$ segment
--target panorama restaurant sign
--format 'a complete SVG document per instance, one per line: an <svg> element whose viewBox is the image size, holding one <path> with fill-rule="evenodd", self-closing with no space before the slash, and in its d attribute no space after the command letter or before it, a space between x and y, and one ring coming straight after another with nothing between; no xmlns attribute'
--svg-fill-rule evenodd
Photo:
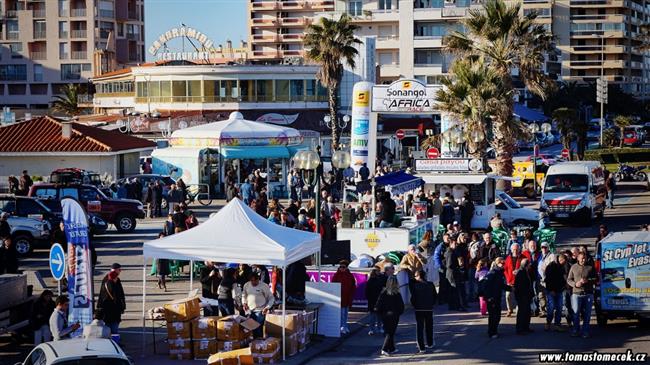
<svg viewBox="0 0 650 365"><path fill-rule="evenodd" d="M162 34L153 42L148 51L152 56L156 56L158 60L189 60L208 59L216 52L214 48L214 42L209 39L207 35L199 31L195 28L183 26L170 29ZM176 52L169 50L167 43L171 40L178 38L185 38L193 41L197 41L201 46L198 51L188 52Z"/></svg>
<svg viewBox="0 0 650 365"><path fill-rule="evenodd" d="M372 112L404 112L408 113L431 112L436 111L435 104L435 95L440 86L426 85L417 80L411 79L402 79L396 81L389 85L374 85L372 89L372 103L371 108Z"/></svg>

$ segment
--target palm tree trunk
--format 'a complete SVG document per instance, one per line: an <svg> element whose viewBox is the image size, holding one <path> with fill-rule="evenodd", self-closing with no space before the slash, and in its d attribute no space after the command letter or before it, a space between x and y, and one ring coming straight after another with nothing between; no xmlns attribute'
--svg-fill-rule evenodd
<svg viewBox="0 0 650 365"><path fill-rule="evenodd" d="M337 92L338 86L330 86L328 89L329 105L329 109L331 120L332 126L331 124L332 145L331 143L332 152L337 150L339 143L339 137L337 128L338 128L336 107L337 103Z"/></svg>
<svg viewBox="0 0 650 365"><path fill-rule="evenodd" d="M502 176L512 176L514 170L513 161L513 157L515 149L515 134L511 129L510 117L511 119L514 106L510 102L507 114L497 116L494 121L493 126L493 131L494 139L493 144L496 154L496 174ZM511 186L510 181L501 179L497 181L497 189L506 191L510 190Z"/></svg>

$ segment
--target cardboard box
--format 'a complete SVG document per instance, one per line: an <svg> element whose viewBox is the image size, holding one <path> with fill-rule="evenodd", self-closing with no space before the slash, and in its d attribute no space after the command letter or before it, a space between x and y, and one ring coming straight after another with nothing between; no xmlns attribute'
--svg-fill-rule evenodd
<svg viewBox="0 0 650 365"><path fill-rule="evenodd" d="M186 339L190 339L192 334L191 327L191 322L167 322L167 328L168 338L173 339L179 338Z"/></svg>
<svg viewBox="0 0 650 365"><path fill-rule="evenodd" d="M264 333L266 337L271 337L282 338L282 311L275 311L271 313L268 313L265 318L264 329ZM302 311L294 311L287 310L285 320L286 335L295 334L299 332L304 328L303 321L303 315Z"/></svg>
<svg viewBox="0 0 650 365"><path fill-rule="evenodd" d="M218 352L229 351L240 349L248 347L249 343L249 341L247 340L229 341L218 340L217 343L217 350Z"/></svg>
<svg viewBox="0 0 650 365"><path fill-rule="evenodd" d="M259 364L270 364L280 362L282 358L281 347L281 339L270 337L265 339L257 339L252 341L250 346L253 359L254 363Z"/></svg>
<svg viewBox="0 0 650 365"><path fill-rule="evenodd" d="M254 365L251 352L251 349L247 347L247 348L224 352L220 352L210 356L207 361L209 365Z"/></svg>
<svg viewBox="0 0 650 365"><path fill-rule="evenodd" d="M212 354L217 353L217 342L216 338L212 338L208 339L203 338L198 340L194 339L192 340L193 348L194 359L206 359Z"/></svg>
<svg viewBox="0 0 650 365"><path fill-rule="evenodd" d="M284 345L286 349L286 355L289 356L293 356L299 352L300 345L299 344L298 335L299 334L295 333L290 335L286 334L286 342Z"/></svg>
<svg viewBox="0 0 650 365"><path fill-rule="evenodd" d="M169 353L169 358L179 360L190 360L193 358L192 353L192 343L190 339L176 338L178 339L168 339Z"/></svg>
<svg viewBox="0 0 650 365"><path fill-rule="evenodd" d="M189 321L200 316L200 302L198 297L191 297L178 300L165 304L164 305L165 313L165 317L168 322L180 322Z"/></svg>
<svg viewBox="0 0 650 365"><path fill-rule="evenodd" d="M298 333L297 340L298 338L298 343L299 349L298 347L299 352L301 352L305 351L310 341L310 336L309 332L305 329L302 330L302 331Z"/></svg>
<svg viewBox="0 0 650 365"><path fill-rule="evenodd" d="M220 318L217 323L217 338L221 341L237 341L249 338L253 330L261 326L259 323L252 319L237 315L233 315Z"/></svg>
<svg viewBox="0 0 650 365"><path fill-rule="evenodd" d="M213 316L211 317L206 317L196 318L192 320L192 339L201 339L205 338L208 339L212 338L216 338L217 334L217 322L222 317Z"/></svg>

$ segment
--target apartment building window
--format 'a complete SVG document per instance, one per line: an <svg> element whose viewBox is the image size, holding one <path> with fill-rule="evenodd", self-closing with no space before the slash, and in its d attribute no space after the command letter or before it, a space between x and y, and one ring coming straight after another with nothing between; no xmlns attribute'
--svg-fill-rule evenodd
<svg viewBox="0 0 650 365"><path fill-rule="evenodd" d="M47 36L46 25L46 21L40 20L35 20L33 23L33 29L34 35L33 33L34 38L46 38Z"/></svg>
<svg viewBox="0 0 650 365"><path fill-rule="evenodd" d="M441 51L437 50L415 50L415 64L422 65L444 65L444 56Z"/></svg>
<svg viewBox="0 0 650 365"><path fill-rule="evenodd" d="M59 33L59 38L63 39L67 39L69 34L69 23L66 21L60 21L58 25L60 26L58 27Z"/></svg>
<svg viewBox="0 0 650 365"><path fill-rule="evenodd" d="M352 16L361 16L362 14L362 1L356 0L350 0L348 4L348 13Z"/></svg>
<svg viewBox="0 0 650 365"><path fill-rule="evenodd" d="M604 31L624 31L624 24L618 23L571 23L571 31L576 32Z"/></svg>
<svg viewBox="0 0 650 365"><path fill-rule="evenodd" d="M69 44L66 42L62 42L60 43L59 44L59 59L61 60L65 60L69 58L70 50Z"/></svg>
<svg viewBox="0 0 650 365"><path fill-rule="evenodd" d="M6 32L7 32L6 36L7 40L15 40L19 39L19 28L18 21L16 20L6 20Z"/></svg>
<svg viewBox="0 0 650 365"><path fill-rule="evenodd" d="M34 64L33 67L33 73L34 73L33 77L33 81L34 81L38 82L43 81L43 66L40 64Z"/></svg>
<svg viewBox="0 0 650 365"><path fill-rule="evenodd" d="M100 38L107 39L110 32L114 31L114 24L111 22L106 22L102 21L101 23L100 21Z"/></svg>
<svg viewBox="0 0 650 365"><path fill-rule="evenodd" d="M59 17L68 17L69 15L69 7L68 0L58 0L58 13Z"/></svg>
<svg viewBox="0 0 650 365"><path fill-rule="evenodd" d="M117 36L120 37L124 37L124 33L125 25L124 23L118 23L117 26Z"/></svg>
<svg viewBox="0 0 650 365"><path fill-rule="evenodd" d="M304 100L304 95L305 89L304 84L304 80L291 80L290 83L290 88L291 100L294 101L300 101Z"/></svg>
<svg viewBox="0 0 650 365"><path fill-rule="evenodd" d="M80 64L61 64L61 79L64 80L77 80L81 79L82 65Z"/></svg>
<svg viewBox="0 0 650 365"><path fill-rule="evenodd" d="M0 81L27 81L26 65L0 65Z"/></svg>
<svg viewBox="0 0 650 365"><path fill-rule="evenodd" d="M8 94L11 95L25 95L26 93L26 84L9 84L8 87Z"/></svg>
<svg viewBox="0 0 650 365"><path fill-rule="evenodd" d="M47 95L48 93L48 84L30 84L30 94L33 95Z"/></svg>
<svg viewBox="0 0 650 365"><path fill-rule="evenodd" d="M415 36L422 37L444 37L447 33L447 25L444 23L418 23L415 30L416 32Z"/></svg>
<svg viewBox="0 0 650 365"><path fill-rule="evenodd" d="M549 8L540 8L536 9L524 9L524 15L527 16L533 13L537 13L538 17L541 18L547 18L551 17L551 9Z"/></svg>
<svg viewBox="0 0 650 365"><path fill-rule="evenodd" d="M21 53L23 51L23 47L22 43L8 43L12 59L22 59L23 57Z"/></svg>
<svg viewBox="0 0 650 365"><path fill-rule="evenodd" d="M378 8L381 10L389 10L391 9L392 1L393 0L379 0Z"/></svg>
<svg viewBox="0 0 650 365"><path fill-rule="evenodd" d="M99 3L99 16L101 17L110 18L114 18L114 3L111 1L101 0Z"/></svg>

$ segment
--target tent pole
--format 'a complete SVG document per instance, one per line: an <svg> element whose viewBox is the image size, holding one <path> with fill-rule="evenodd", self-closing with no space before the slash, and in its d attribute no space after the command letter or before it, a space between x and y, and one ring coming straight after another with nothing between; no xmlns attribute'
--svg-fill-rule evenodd
<svg viewBox="0 0 650 365"><path fill-rule="evenodd" d="M321 250L320 248L317 254L317 261L318 277L316 281L317 282L321 282L321 258L322 240L321 243Z"/></svg>
<svg viewBox="0 0 650 365"><path fill-rule="evenodd" d="M267 171L266 177L267 195L272 197L272 193L270 190L270 160L268 157L266 160L266 173Z"/></svg>
<svg viewBox="0 0 650 365"><path fill-rule="evenodd" d="M146 258L143 258L142 281L142 331L141 336L142 336L141 340L142 344L142 357L145 357L145 352L146 346L145 342L146 322L146 265ZM155 342L155 337L154 340Z"/></svg>
<svg viewBox="0 0 650 365"><path fill-rule="evenodd" d="M190 260L190 291L194 290L193 289L193 260Z"/></svg>
<svg viewBox="0 0 650 365"><path fill-rule="evenodd" d="M287 360L286 359L286 349L287 345L286 340L286 327L285 323L286 311L286 266L283 266L282 273L282 332L283 354L283 361Z"/></svg>

